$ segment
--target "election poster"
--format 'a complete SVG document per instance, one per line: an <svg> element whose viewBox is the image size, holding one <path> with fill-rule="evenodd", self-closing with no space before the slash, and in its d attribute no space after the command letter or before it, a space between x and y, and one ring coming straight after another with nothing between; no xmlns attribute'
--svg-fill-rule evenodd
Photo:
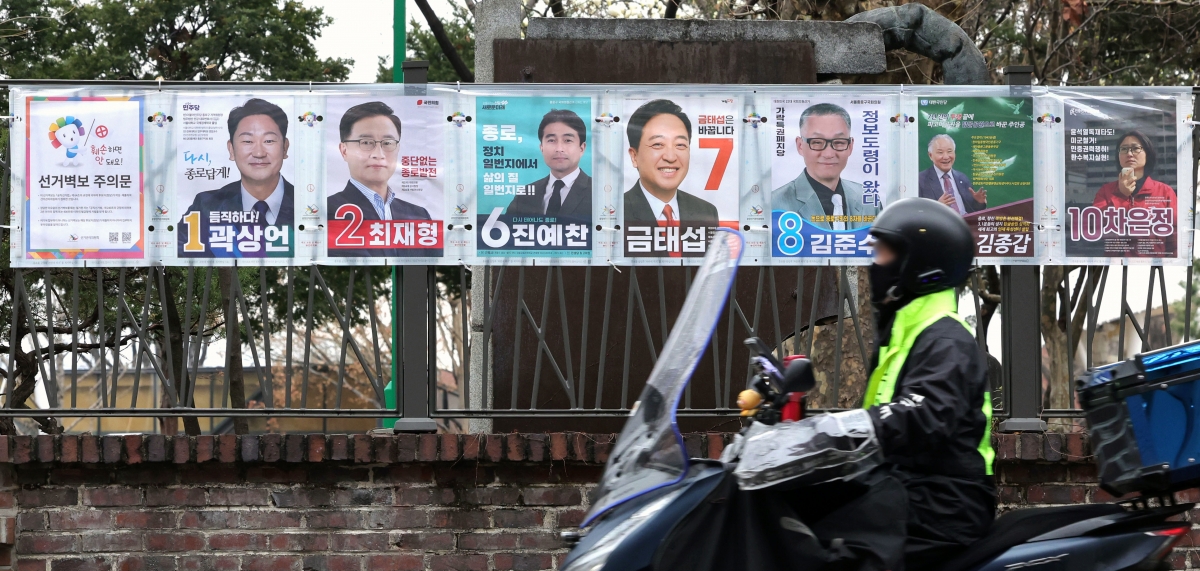
<svg viewBox="0 0 1200 571"><path fill-rule="evenodd" d="M666 98L626 97L621 118L627 140L628 158L623 167L622 225L624 242L623 254L629 260L702 257L718 226L737 228L739 205L739 131L744 128L741 96L731 95L686 96Z"/></svg>
<svg viewBox="0 0 1200 571"><path fill-rule="evenodd" d="M178 96L174 116L176 145L175 152L174 205L172 218L176 220L176 257L182 259L218 260L258 259L262 262L286 263L294 256L296 219L293 150L289 137L300 119L294 112L293 100L290 96L258 95L209 95L192 93Z"/></svg>
<svg viewBox="0 0 1200 571"><path fill-rule="evenodd" d="M1065 254L1069 257L1104 258L1174 258L1180 255L1181 208L1190 208L1179 200L1180 177L1177 102L1173 99L1068 97L1063 99L1063 119L1066 229Z"/></svg>
<svg viewBox="0 0 1200 571"><path fill-rule="evenodd" d="M872 94L859 98L824 95L818 97L778 96L771 101L777 141L771 167L771 247L773 259L802 258L865 260L872 255L867 233L872 222L896 191L898 175L893 164L892 130L901 128L888 114L889 96Z"/></svg>
<svg viewBox="0 0 1200 571"><path fill-rule="evenodd" d="M1017 258L1034 256L1034 219L1033 102L1031 97L969 97L921 96L918 103L918 137L921 148L918 161L917 196L940 202L958 212L969 225L975 238L977 256L987 258Z"/></svg>
<svg viewBox="0 0 1200 571"><path fill-rule="evenodd" d="M594 174L590 138L594 115L592 97L476 97L477 222L479 226L476 255L486 258L548 258L588 261L592 253L592 178Z"/></svg>
<svg viewBox="0 0 1200 571"><path fill-rule="evenodd" d="M326 190L324 203L318 206L327 216L326 239L328 262L348 263L365 258L435 258L442 257L445 243L443 224L445 217L443 135L447 125L445 107L438 97L365 96L327 97L322 123Z"/></svg>
<svg viewBox="0 0 1200 571"><path fill-rule="evenodd" d="M27 155L24 195L25 260L145 260L142 155L143 100L138 97L48 97L30 96L25 99L25 143Z"/></svg>

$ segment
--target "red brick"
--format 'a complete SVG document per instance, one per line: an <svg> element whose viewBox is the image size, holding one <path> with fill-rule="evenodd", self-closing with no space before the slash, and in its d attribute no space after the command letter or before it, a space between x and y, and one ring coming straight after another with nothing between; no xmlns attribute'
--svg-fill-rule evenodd
<svg viewBox="0 0 1200 571"><path fill-rule="evenodd" d="M568 456L568 443L566 435L562 433L553 433L549 435L550 437L550 441L551 459L557 461L565 460Z"/></svg>
<svg viewBox="0 0 1200 571"><path fill-rule="evenodd" d="M446 510L430 510L429 515L429 525L434 528L443 529L481 529L490 527L489 514L484 511Z"/></svg>
<svg viewBox="0 0 1200 571"><path fill-rule="evenodd" d="M51 435L45 434L36 436L37 457L38 461L45 463L55 462L55 437Z"/></svg>
<svg viewBox="0 0 1200 571"><path fill-rule="evenodd" d="M212 465L198 466L197 469L183 470L178 471L180 483L185 484L239 484L244 482L238 465L232 464L214 464Z"/></svg>
<svg viewBox="0 0 1200 571"><path fill-rule="evenodd" d="M403 533L394 537L394 544L404 550L427 551L447 551L454 550L456 545L454 533L429 533L419 532L417 533Z"/></svg>
<svg viewBox="0 0 1200 571"><path fill-rule="evenodd" d="M1002 504L1013 504L1024 503L1023 490L1020 486L998 486L997 494L999 503Z"/></svg>
<svg viewBox="0 0 1200 571"><path fill-rule="evenodd" d="M9 509L15 507L15 493L11 491L0 491L0 509Z"/></svg>
<svg viewBox="0 0 1200 571"><path fill-rule="evenodd" d="M719 459L724 447L723 435L720 433L714 433L710 432L706 434L707 440L707 458L712 459Z"/></svg>
<svg viewBox="0 0 1200 571"><path fill-rule="evenodd" d="M39 488L19 491L17 495L18 505L23 509L51 506L72 506L78 504L78 494L76 489L70 488Z"/></svg>
<svg viewBox="0 0 1200 571"><path fill-rule="evenodd" d="M684 445L689 458L696 458L703 455L705 448L703 441L703 435L699 434L692 433L684 435ZM603 462L603 460L596 458L596 462Z"/></svg>
<svg viewBox="0 0 1200 571"><path fill-rule="evenodd" d="M381 551L387 551L390 546L389 537L386 532L380 533L372 532L370 533L336 533L332 535L332 550L336 552Z"/></svg>
<svg viewBox="0 0 1200 571"><path fill-rule="evenodd" d="M285 437L284 448L285 448L284 457L285 461L291 463L303 462L305 450L305 436L298 434L289 434Z"/></svg>
<svg viewBox="0 0 1200 571"><path fill-rule="evenodd" d="M80 511L71 510L67 511L56 511L48 513L49 529L57 531L65 530L109 529L112 525L112 513L102 510L88 510Z"/></svg>
<svg viewBox="0 0 1200 571"><path fill-rule="evenodd" d="M394 505L404 506L446 505L455 503L457 499L456 490L448 488L419 488L403 486L395 490Z"/></svg>
<svg viewBox="0 0 1200 571"><path fill-rule="evenodd" d="M118 563L115 571L177 571L178 568L174 556L142 556L128 556L121 559Z"/></svg>
<svg viewBox="0 0 1200 571"><path fill-rule="evenodd" d="M269 494L267 489L263 488L210 488L208 494L208 504L214 506L264 506L269 505Z"/></svg>
<svg viewBox="0 0 1200 571"><path fill-rule="evenodd" d="M503 435L489 434L484 436L485 440L484 459L493 462L500 462L503 458Z"/></svg>
<svg viewBox="0 0 1200 571"><path fill-rule="evenodd" d="M531 434L526 437L529 447L529 453L527 460L531 462L543 462L545 459L546 448L545 444L546 438L544 434Z"/></svg>
<svg viewBox="0 0 1200 571"><path fill-rule="evenodd" d="M196 438L196 454L195 461L199 463L211 461L215 459L214 449L215 439L213 435L201 435Z"/></svg>
<svg viewBox="0 0 1200 571"><path fill-rule="evenodd" d="M181 516L179 523L179 527L183 529L235 529L239 528L238 519L239 513L230 511L194 511L192 512L184 512Z"/></svg>
<svg viewBox="0 0 1200 571"><path fill-rule="evenodd" d="M544 524L545 512L541 510L529 509L503 509L492 512L494 528L523 528L540 527Z"/></svg>
<svg viewBox="0 0 1200 571"><path fill-rule="evenodd" d="M999 461L1014 460L1018 459L1017 448L1018 435L1010 433L993 433L993 444L996 455L994 460Z"/></svg>
<svg viewBox="0 0 1200 571"><path fill-rule="evenodd" d="M513 505L517 504L521 497L521 493L519 489L508 487L477 487L460 490L459 499L465 504L486 505Z"/></svg>
<svg viewBox="0 0 1200 571"><path fill-rule="evenodd" d="M220 462L225 463L237 462L238 442L238 436L233 434L223 434L218 436L217 447L217 457Z"/></svg>
<svg viewBox="0 0 1200 571"><path fill-rule="evenodd" d="M588 450L588 436L581 433L572 433L570 439L571 455L571 459L585 462L590 461L590 456Z"/></svg>
<svg viewBox="0 0 1200 571"><path fill-rule="evenodd" d="M145 501L147 506L204 506L206 502L204 489L194 488L174 488L150 487L145 490Z"/></svg>
<svg viewBox="0 0 1200 571"><path fill-rule="evenodd" d="M175 528L175 514L167 512L137 511L122 511L116 513L114 517L114 526L117 528L140 529L152 529Z"/></svg>
<svg viewBox="0 0 1200 571"><path fill-rule="evenodd" d="M264 529L297 528L301 527L301 512L296 512L252 510L239 512L239 526L243 529Z"/></svg>
<svg viewBox="0 0 1200 571"><path fill-rule="evenodd" d="M1082 486L1066 485L1033 485L1028 488L1027 495L1029 504L1075 504L1084 503L1086 496L1086 488Z"/></svg>
<svg viewBox="0 0 1200 571"><path fill-rule="evenodd" d="M307 473L302 467L287 465L256 465L245 469L245 482L250 483L280 483L293 484L307 481Z"/></svg>
<svg viewBox="0 0 1200 571"><path fill-rule="evenodd" d="M74 535L52 535L30 534L17 537L16 548L17 552L23 555L51 554L62 553L74 553L78 551L78 538Z"/></svg>
<svg viewBox="0 0 1200 571"><path fill-rule="evenodd" d="M497 553L494 557L495 571L537 571L553 569L553 560L552 556L548 554L514 553Z"/></svg>
<svg viewBox="0 0 1200 571"><path fill-rule="evenodd" d="M123 437L123 441L127 464L137 464L142 462L141 446L143 440L141 435L127 435Z"/></svg>
<svg viewBox="0 0 1200 571"><path fill-rule="evenodd" d="M179 567L180 571L238 571L240 568L240 561L238 557L234 556L223 556L211 554L188 556L183 556L179 558Z"/></svg>
<svg viewBox="0 0 1200 571"><path fill-rule="evenodd" d="M306 516L306 527L312 529L323 529L328 528L361 530L363 527L363 512L358 511L338 510L309 511Z"/></svg>
<svg viewBox="0 0 1200 571"><path fill-rule="evenodd" d="M64 463L76 463L80 461L79 438L77 435L62 435L60 438L60 461Z"/></svg>
<svg viewBox="0 0 1200 571"><path fill-rule="evenodd" d="M393 437L396 452L395 457L395 462L410 462L416 460L417 456L418 441L418 436L414 434L399 434Z"/></svg>
<svg viewBox="0 0 1200 571"><path fill-rule="evenodd" d="M444 461L451 461L458 460L460 453L459 436L456 434L442 434L440 437L440 449L439 451L440 459Z"/></svg>
<svg viewBox="0 0 1200 571"><path fill-rule="evenodd" d="M141 505L143 501L142 491L136 488L116 487L105 487L101 488L84 488L83 504L93 506L130 506Z"/></svg>
<svg viewBox="0 0 1200 571"><path fill-rule="evenodd" d="M121 461L122 451L122 438L118 436L108 435L100 437L102 460L105 463L116 463Z"/></svg>
<svg viewBox="0 0 1200 571"><path fill-rule="evenodd" d="M208 549L216 551L253 551L266 550L271 536L267 534L257 533L225 533L209 535L207 539L207 545Z"/></svg>
<svg viewBox="0 0 1200 571"><path fill-rule="evenodd" d="M282 435L278 434L265 434L260 437L261 451L261 457L263 462L278 462L282 456Z"/></svg>
<svg viewBox="0 0 1200 571"><path fill-rule="evenodd" d="M21 557L17 562L16 571L46 571L48 562L43 559L38 559L25 557Z"/></svg>
<svg viewBox="0 0 1200 571"><path fill-rule="evenodd" d="M350 459L350 447L348 435L330 435L328 438L328 459L336 461L342 461Z"/></svg>
<svg viewBox="0 0 1200 571"><path fill-rule="evenodd" d="M28 512L18 514L17 518L18 528L19 531L43 531L47 529L46 514L41 512Z"/></svg>
<svg viewBox="0 0 1200 571"><path fill-rule="evenodd" d="M331 505L329 489L320 488L293 488L291 489L270 492L276 506L282 508L305 507L322 507Z"/></svg>
<svg viewBox="0 0 1200 571"><path fill-rule="evenodd" d="M422 434L418 436L418 442L417 459L421 461L433 461L437 460L438 446L439 437L435 434Z"/></svg>
<svg viewBox="0 0 1200 571"><path fill-rule="evenodd" d="M1023 460L1037 460L1041 458L1042 448L1042 439L1040 434L1032 433L1021 433L1019 436L1019 457Z"/></svg>
<svg viewBox="0 0 1200 571"><path fill-rule="evenodd" d="M360 571L362 564L362 560L361 555L309 555L304 557L303 562L303 569L314 571Z"/></svg>
<svg viewBox="0 0 1200 571"><path fill-rule="evenodd" d="M578 505L582 503L582 496L580 490L576 488L547 487L543 488L527 488L522 491L522 498L525 505L532 505L567 506Z"/></svg>
<svg viewBox="0 0 1200 571"><path fill-rule="evenodd" d="M50 561L50 571L111 571L111 564L103 558L74 558L70 559L61 559Z"/></svg>
<svg viewBox="0 0 1200 571"><path fill-rule="evenodd" d="M547 532L527 532L520 534L520 548L525 549L548 550L562 548L562 542L560 538L555 534Z"/></svg>
<svg viewBox="0 0 1200 571"><path fill-rule="evenodd" d="M1043 449L1042 453L1045 460L1049 462L1060 462L1063 458L1062 454L1065 450L1065 446L1063 440L1063 435L1059 433L1046 433L1043 437Z"/></svg>
<svg viewBox="0 0 1200 571"><path fill-rule="evenodd" d="M306 436L307 442L307 460L310 462L320 462L325 459L326 445L326 439L324 434L311 434Z"/></svg>
<svg viewBox="0 0 1200 571"><path fill-rule="evenodd" d="M187 463L191 461L191 446L192 442L191 438L185 435L175 435L172 439L173 450L172 457L173 462L179 464Z"/></svg>
<svg viewBox="0 0 1200 571"><path fill-rule="evenodd" d="M363 518L365 527L371 529L384 529L389 530L419 528L429 526L429 515L425 512L417 509L407 508L382 508L365 512Z"/></svg>
<svg viewBox="0 0 1200 571"><path fill-rule="evenodd" d="M434 469L427 465L415 464L398 464L375 470L376 481L382 483L426 483L431 482L434 478Z"/></svg>
<svg viewBox="0 0 1200 571"><path fill-rule="evenodd" d="M490 551L516 549L518 547L520 538L518 534L508 533L460 533L458 539L458 550L483 551Z"/></svg>
<svg viewBox="0 0 1200 571"><path fill-rule="evenodd" d="M328 495L329 505L361 506L381 506L394 505L392 488L355 488L347 489L343 488L332 490Z"/></svg>
<svg viewBox="0 0 1200 571"><path fill-rule="evenodd" d="M365 564L365 568L371 570L408 571L420 571L425 568L422 557L418 555L403 555L394 554L390 555L374 555L367 557Z"/></svg>
<svg viewBox="0 0 1200 571"><path fill-rule="evenodd" d="M81 461L86 464L95 464L100 462L100 456L99 437L90 435L84 435L80 437L82 454Z"/></svg>
<svg viewBox="0 0 1200 571"><path fill-rule="evenodd" d="M250 435L242 435L240 438L240 449L239 453L241 462L255 462L260 460L261 456L260 440L258 436Z"/></svg>
<svg viewBox="0 0 1200 571"><path fill-rule="evenodd" d="M356 434L353 438L353 444L354 462L359 463L369 463L373 461L372 446L372 437L365 434Z"/></svg>
<svg viewBox="0 0 1200 571"><path fill-rule="evenodd" d="M286 555L269 556L261 555L253 555L242 557L242 571L301 571L302 558L298 556Z"/></svg>
<svg viewBox="0 0 1200 571"><path fill-rule="evenodd" d="M521 461L525 460L525 438L520 434L506 434L505 458L510 461Z"/></svg>
<svg viewBox="0 0 1200 571"><path fill-rule="evenodd" d="M481 435L464 435L462 442L463 446L462 451L462 460L476 460L480 458L480 453L482 446L482 441L484 437Z"/></svg>
<svg viewBox="0 0 1200 571"><path fill-rule="evenodd" d="M579 527L585 519L587 511L583 510L566 510L558 513L557 523L560 528L569 528Z"/></svg>
<svg viewBox="0 0 1200 571"><path fill-rule="evenodd" d="M1069 433L1065 435L1066 445L1066 454L1069 460L1078 462L1079 461L1090 460L1090 455L1084 433Z"/></svg>
<svg viewBox="0 0 1200 571"><path fill-rule="evenodd" d="M81 536L81 552L121 552L125 553L142 551L142 535L138 533L97 533L85 534Z"/></svg>
<svg viewBox="0 0 1200 571"><path fill-rule="evenodd" d="M606 463L609 456L614 438L612 435L595 435L593 443L593 458L596 463Z"/></svg>
<svg viewBox="0 0 1200 571"><path fill-rule="evenodd" d="M478 554L455 554L451 555L434 555L430 556L430 564L429 569L432 571L486 571L488 567L486 555Z"/></svg>
<svg viewBox="0 0 1200 571"><path fill-rule="evenodd" d="M269 550L274 551L301 552L311 552L328 551L330 547L330 538L328 534L316 533L272 533L269 537Z"/></svg>
<svg viewBox="0 0 1200 571"><path fill-rule="evenodd" d="M18 464L23 464L31 462L34 460L33 454L34 450L33 441L33 436L22 435L13 437L13 463Z"/></svg>

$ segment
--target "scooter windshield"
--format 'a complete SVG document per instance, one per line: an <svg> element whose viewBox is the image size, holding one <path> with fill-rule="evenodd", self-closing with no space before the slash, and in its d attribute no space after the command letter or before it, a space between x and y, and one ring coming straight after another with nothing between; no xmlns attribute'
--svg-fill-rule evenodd
<svg viewBox="0 0 1200 571"><path fill-rule="evenodd" d="M581 527L586 526L605 512L633 498L680 481L688 469L688 457L676 421L676 409L689 379L704 351L725 305L742 254L743 238L739 232L719 227L685 300L683 307L643 390L612 451L591 509Z"/></svg>

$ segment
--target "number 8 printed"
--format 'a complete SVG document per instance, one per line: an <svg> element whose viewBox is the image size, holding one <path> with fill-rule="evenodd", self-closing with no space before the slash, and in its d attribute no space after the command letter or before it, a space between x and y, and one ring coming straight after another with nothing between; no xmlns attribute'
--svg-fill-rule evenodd
<svg viewBox="0 0 1200 571"><path fill-rule="evenodd" d="M804 247L804 239L800 232L800 230L803 225L803 220L797 213L788 211L782 214L779 218L777 223L780 233L777 239L777 248L783 255L790 256L794 256L800 254Z"/></svg>

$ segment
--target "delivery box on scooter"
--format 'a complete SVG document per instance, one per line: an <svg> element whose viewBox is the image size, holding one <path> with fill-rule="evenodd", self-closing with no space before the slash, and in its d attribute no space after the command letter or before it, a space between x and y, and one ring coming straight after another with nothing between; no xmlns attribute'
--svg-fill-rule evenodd
<svg viewBox="0 0 1200 571"><path fill-rule="evenodd" d="M1200 411L1196 407L1200 402L1200 340L1141 354L1128 360L1088 370L1076 379L1079 398L1087 420L1093 449L1097 457L1101 487L1116 496L1131 493L1162 493L1200 485Z"/></svg>

